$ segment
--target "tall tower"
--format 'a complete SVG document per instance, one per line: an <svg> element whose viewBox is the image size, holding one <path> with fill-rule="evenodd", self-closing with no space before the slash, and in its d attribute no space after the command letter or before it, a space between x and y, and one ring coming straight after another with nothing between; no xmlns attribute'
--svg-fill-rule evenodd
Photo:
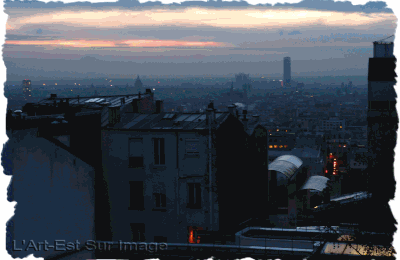
<svg viewBox="0 0 400 260"><path fill-rule="evenodd" d="M396 94L394 89L396 73L395 72L395 63L396 59L393 55L393 42L374 42L373 58L369 58L368 75L368 151L369 153L367 175L367 185L368 189L374 196L382 199L387 202L394 198L395 184L393 167L394 159L394 150L396 143L396 135L398 119L396 108Z"/></svg>
<svg viewBox="0 0 400 260"><path fill-rule="evenodd" d="M284 75L283 79L284 85L285 87L290 88L291 84L291 58L289 57L284 57Z"/></svg>
<svg viewBox="0 0 400 260"><path fill-rule="evenodd" d="M32 92L31 94L32 89L31 84L31 80L28 80L26 79L22 81L22 87L23 93L25 100L30 100L32 96Z"/></svg>

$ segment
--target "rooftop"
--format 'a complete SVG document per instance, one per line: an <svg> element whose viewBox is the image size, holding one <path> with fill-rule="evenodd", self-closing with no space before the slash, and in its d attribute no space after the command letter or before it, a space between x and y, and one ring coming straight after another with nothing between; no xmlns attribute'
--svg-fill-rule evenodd
<svg viewBox="0 0 400 260"><path fill-rule="evenodd" d="M181 130L200 130L207 129L206 113L182 113L163 112L156 114L125 113L121 117L121 121L113 126L108 128L117 129L130 129L134 130L143 129L158 129ZM218 127L221 123L225 121L229 114L228 112L216 112L215 115L215 126Z"/></svg>

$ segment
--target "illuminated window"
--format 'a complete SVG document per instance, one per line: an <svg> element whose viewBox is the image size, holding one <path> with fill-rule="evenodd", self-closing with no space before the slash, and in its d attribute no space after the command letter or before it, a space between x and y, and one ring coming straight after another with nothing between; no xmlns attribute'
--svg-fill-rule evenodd
<svg viewBox="0 0 400 260"><path fill-rule="evenodd" d="M274 145L274 148L278 148L278 145Z"/></svg>
<svg viewBox="0 0 400 260"><path fill-rule="evenodd" d="M269 148L273 148L273 145L269 145Z"/></svg>
<svg viewBox="0 0 400 260"><path fill-rule="evenodd" d="M288 148L288 145L284 145L284 148Z"/></svg>
<svg viewBox="0 0 400 260"><path fill-rule="evenodd" d="M279 148L283 148L283 145L280 145Z"/></svg>

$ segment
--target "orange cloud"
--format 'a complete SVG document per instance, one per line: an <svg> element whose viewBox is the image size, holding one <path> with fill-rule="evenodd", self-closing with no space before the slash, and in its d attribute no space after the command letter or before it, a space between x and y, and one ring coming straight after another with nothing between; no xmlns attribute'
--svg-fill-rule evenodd
<svg viewBox="0 0 400 260"><path fill-rule="evenodd" d="M314 10L261 8L231 9L218 9L190 8L178 10L156 9L143 11L133 10L121 10L117 9L98 11L55 11L57 12L29 15L18 18L10 18L7 24L13 28L17 29L22 26L30 24L70 24L76 27L85 27L90 26L100 28L110 28L114 29L127 27L146 26L177 25L191 27L202 26L210 26L224 28L241 28L258 29L290 27L307 27L322 24L326 26L331 26L356 27L363 26L363 29L368 29L370 24L388 21L394 22L397 20L395 14L383 13L365 14L357 12L350 13L333 11L318 11Z"/></svg>
<svg viewBox="0 0 400 260"><path fill-rule="evenodd" d="M134 40L112 41L90 40L61 40L39 41L20 41L6 40L6 44L13 45L21 45L44 46L61 46L79 48L104 47L165 47L221 47L234 46L229 44L216 42L183 41L163 40Z"/></svg>

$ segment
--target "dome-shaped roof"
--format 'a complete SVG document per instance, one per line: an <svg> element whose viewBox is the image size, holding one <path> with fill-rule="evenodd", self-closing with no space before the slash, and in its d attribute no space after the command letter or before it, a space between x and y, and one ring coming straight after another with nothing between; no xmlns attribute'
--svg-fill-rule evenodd
<svg viewBox="0 0 400 260"><path fill-rule="evenodd" d="M291 178L296 171L301 167L303 163L302 160L295 156L291 155L284 155L277 158L270 164L268 168L269 170L273 170L281 173L285 175L286 177Z"/></svg>

